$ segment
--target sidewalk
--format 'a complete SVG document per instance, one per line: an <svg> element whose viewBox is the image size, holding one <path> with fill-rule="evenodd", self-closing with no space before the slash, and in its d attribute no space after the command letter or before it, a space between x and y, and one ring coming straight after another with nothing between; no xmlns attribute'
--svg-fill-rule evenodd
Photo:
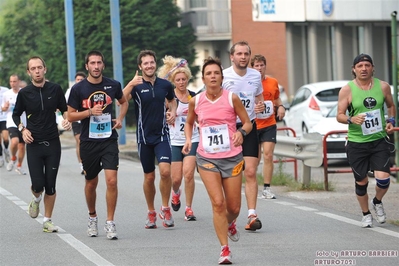
<svg viewBox="0 0 399 266"><path fill-rule="evenodd" d="M354 178L352 173L343 173L337 174L328 174L328 178L335 191L289 191L287 187L281 186L273 186L272 189L278 200L281 197L286 197L298 200L317 204L329 208L359 216L359 221L361 217L361 213L354 190L355 186ZM391 177L391 184L389 190L383 200L388 222L391 221L399 221L399 183L396 182L396 179ZM135 138L130 137L126 139L126 145L119 145L120 153L120 158L130 160L138 160L137 145ZM66 131L60 137L63 148L74 148L75 143L71 132ZM311 181L316 182L324 182L324 169L320 167L311 169ZM375 196L375 179L370 177L369 182L368 191L370 200ZM283 172L293 174L293 163L284 163ZM301 162L298 160L298 182L302 182L301 177ZM196 178L200 178L196 171ZM371 209L372 215L375 212ZM258 170L260 173L261 165ZM277 169L277 164L274 169ZM258 189L261 191L262 187Z"/></svg>

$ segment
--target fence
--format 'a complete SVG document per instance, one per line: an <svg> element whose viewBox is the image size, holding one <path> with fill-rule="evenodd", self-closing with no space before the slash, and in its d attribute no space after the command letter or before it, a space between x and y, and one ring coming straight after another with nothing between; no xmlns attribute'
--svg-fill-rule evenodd
<svg viewBox="0 0 399 266"><path fill-rule="evenodd" d="M346 130L334 130L336 131L331 131L326 134L323 138L323 157L324 177L324 189L328 191L328 174L331 173L352 173L352 169L351 168L339 169L329 169L328 167L327 154L327 139L329 135L336 134L348 133L348 131ZM392 172L398 172L399 170L399 166L395 166L397 167L391 167L390 170ZM395 127L393 131L399 131L399 127Z"/></svg>

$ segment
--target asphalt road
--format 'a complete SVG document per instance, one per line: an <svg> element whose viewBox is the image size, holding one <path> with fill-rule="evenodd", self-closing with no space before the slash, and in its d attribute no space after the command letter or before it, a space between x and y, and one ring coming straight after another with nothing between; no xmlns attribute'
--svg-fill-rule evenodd
<svg viewBox="0 0 399 266"><path fill-rule="evenodd" d="M105 221L105 181L101 174L97 195L97 209L100 233L97 238L91 238L86 235L87 219L87 210L83 192L84 178L80 175L72 143L63 137L63 150L57 186L57 199L53 217L53 222L61 228L59 233L42 233L42 216L32 220L27 213L27 207L31 199L29 175L21 176L14 172L7 172L5 168L0 168L0 213L2 225L0 231L0 265L217 265L220 247L213 228L211 207L208 196L200 178L196 175L196 189L194 198L193 209L198 219L194 222L184 221L184 211L174 212L175 228L164 229L159 219L157 229L149 230L144 228L146 216L146 206L142 189L143 175L139 161L121 159L118 183L119 187L119 196L115 220L119 237L116 241L107 240L101 226ZM399 265L399 227L390 223L380 225L376 223L373 228L365 229L360 227L360 218L354 196L348 205L353 205L352 211L338 209L334 203L330 206L324 202L337 200L347 194L341 191L316 193L308 192L290 192L282 188L275 188L277 200L259 200L257 210L264 227L256 232L248 232L243 229L246 222L246 207L244 194L242 209L237 224L241 234L240 241L230 244L233 256L233 263L239 265L334 265ZM398 201L392 203L385 203L388 216L398 207ZM158 192L155 205L160 208L161 199ZM398 183L391 184L392 191L397 191ZM313 179L319 175L315 169ZM336 198L333 193L343 193Z"/></svg>

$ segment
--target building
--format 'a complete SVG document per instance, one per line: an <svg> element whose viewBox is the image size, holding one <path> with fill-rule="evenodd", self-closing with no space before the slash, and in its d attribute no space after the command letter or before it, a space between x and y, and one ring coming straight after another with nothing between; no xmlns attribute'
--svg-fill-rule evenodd
<svg viewBox="0 0 399 266"><path fill-rule="evenodd" d="M242 0L177 0L177 4L181 7L184 15L184 23L191 23L195 30L198 40L196 47L198 54L196 65L201 65L203 59L209 55L220 57L224 66L230 66L229 49L232 43L242 40L248 41L252 49L252 54L264 54L267 59L267 74L277 78L286 89L289 94L293 94L301 85L308 83L328 80L351 79L352 59L359 53L368 53L373 57L375 66L375 76L392 83L391 56L392 52L391 41L391 13L399 10L399 0ZM197 79L197 84L202 82Z"/></svg>

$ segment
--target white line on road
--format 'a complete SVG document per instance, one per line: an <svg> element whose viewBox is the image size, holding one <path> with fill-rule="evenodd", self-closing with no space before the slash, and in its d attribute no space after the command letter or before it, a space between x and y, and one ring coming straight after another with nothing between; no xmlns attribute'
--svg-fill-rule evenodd
<svg viewBox="0 0 399 266"><path fill-rule="evenodd" d="M355 225L360 227L361 226L361 222L351 219L341 216L326 212L317 212L315 213L329 218L330 218L347 223ZM370 228L366 228L365 230L371 230L380 233L399 238L399 233L379 227L374 227Z"/></svg>
<svg viewBox="0 0 399 266"><path fill-rule="evenodd" d="M103 265L112 266L113 264L106 260L93 250L74 237L70 234L63 234L67 231L59 227L59 231L57 235L64 241L96 265ZM25 211L29 210L28 209L28 204L20 200L20 199L1 187L0 188L0 194L6 197L6 198L20 207ZM43 224L43 218L40 213L39 216L35 219L38 223Z"/></svg>
<svg viewBox="0 0 399 266"><path fill-rule="evenodd" d="M89 260L97 265L108 265L112 266L113 264L106 260L97 253L77 239L70 234L58 234L59 237L79 252Z"/></svg>
<svg viewBox="0 0 399 266"><path fill-rule="evenodd" d="M294 208L295 208L306 211L314 211L315 212L319 210L316 209L304 206L294 206Z"/></svg>

